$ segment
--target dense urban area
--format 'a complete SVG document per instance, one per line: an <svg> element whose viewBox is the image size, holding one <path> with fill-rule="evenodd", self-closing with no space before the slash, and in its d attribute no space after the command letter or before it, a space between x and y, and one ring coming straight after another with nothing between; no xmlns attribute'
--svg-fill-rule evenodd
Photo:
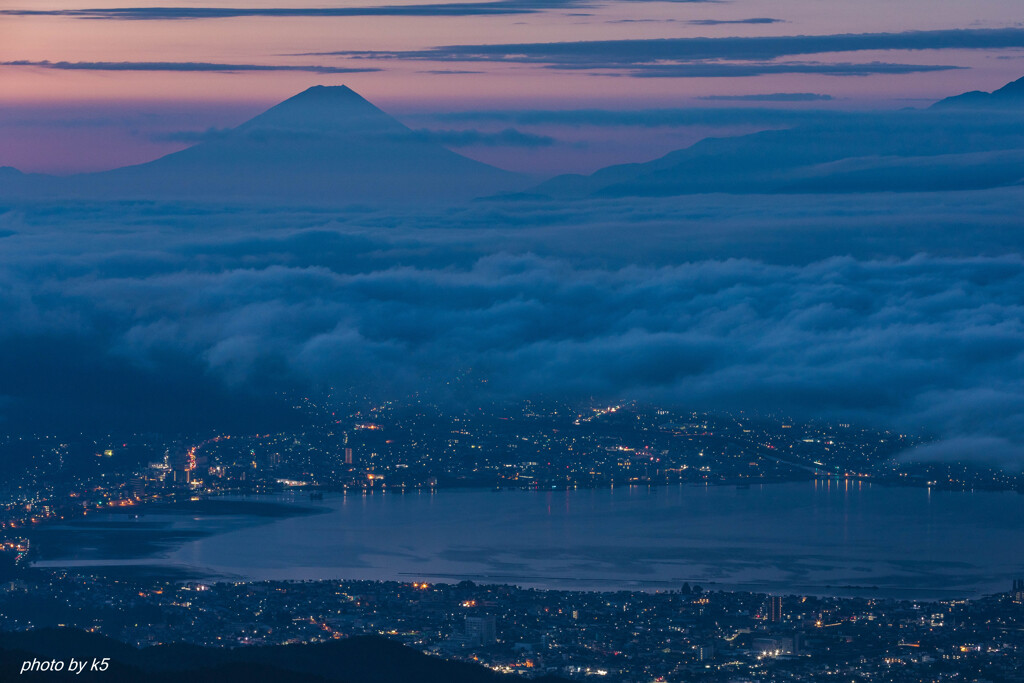
<svg viewBox="0 0 1024 683"><path fill-rule="evenodd" d="M154 434L50 436L8 435L0 445L6 454L0 525L4 582L0 602L0 629L6 632L61 625L104 634L137 646L184 641L207 646L307 643L375 633L445 658L474 661L499 671L621 681L742 680L1019 680L1024 663L1024 584L1015 583L1007 593L974 600L927 602L710 591L688 585L657 592L586 592L459 584L339 581L199 583L187 577L57 571L33 568L42 531L88 513L213 500L221 495L299 490L314 500L325 492L465 487L551 489L680 483L732 486L815 479L861 479L884 485L1022 491L1021 475L960 463L922 464L901 456L924 442L924 438L841 423L802 424L771 416L682 412L631 403L587 408L533 402L449 412L420 402L353 407L302 399L293 406L306 425L293 431L267 434L208 434L168 438Z"/></svg>
<svg viewBox="0 0 1024 683"><path fill-rule="evenodd" d="M5 435L1 437L0 527L6 549L19 552L31 526L96 510L175 498L296 489L322 491L464 487L549 489L685 483L736 485L827 478L863 479L882 484L924 486L948 489L1024 490L1021 474L967 463L914 463L913 448L923 442L920 437L840 423L801 424L765 415L685 413L631 403L581 409L559 404L490 405L455 413L416 401L359 408L297 398L294 407L305 425L292 431L263 434L213 434L167 437L156 434Z"/></svg>
<svg viewBox="0 0 1024 683"><path fill-rule="evenodd" d="M341 581L218 583L175 582L138 578L104 578L56 572L8 582L0 596L0 627L6 631L62 625L105 634L139 647L175 642L220 646L314 643L376 633L434 655L476 662L500 672L607 681L798 681L802 680L957 681L1024 681L1024 582L1015 582L1008 593L975 600L914 601L769 595L743 592L710 592L685 584L666 592L592 592L539 590L489 585Z"/></svg>

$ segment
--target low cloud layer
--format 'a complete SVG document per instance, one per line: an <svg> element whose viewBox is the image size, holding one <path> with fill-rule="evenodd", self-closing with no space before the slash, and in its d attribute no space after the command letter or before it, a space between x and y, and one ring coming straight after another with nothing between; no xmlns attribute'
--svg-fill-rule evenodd
<svg viewBox="0 0 1024 683"><path fill-rule="evenodd" d="M686 22L692 25L707 26L746 24L759 25L779 23L785 23L784 20L773 18L759 17L753 18L727 20L715 19L706 19L690 20Z"/></svg>
<svg viewBox="0 0 1024 683"><path fill-rule="evenodd" d="M834 63L804 62L728 64L707 62L672 64L636 64L620 74L614 72L623 68L621 64L592 62L584 64L567 64L552 66L552 68L609 71L614 75L656 78L666 77L709 78L745 77L772 74L819 74L841 76L865 76L873 74L902 74L953 70L961 67L942 65L924 65L878 62L862 63ZM12 60L0 63L7 67L28 67L57 70L78 71L190 72L235 73L282 71L327 74L378 72L383 69L376 67L346 67L322 65L254 64L235 64L200 62L111 62L28 60Z"/></svg>
<svg viewBox="0 0 1024 683"><path fill-rule="evenodd" d="M852 121L863 119L865 115L851 112L753 107L704 107L700 108L672 108L620 110L602 109L573 109L553 110L531 109L495 109L437 113L406 117L411 120L424 119L453 122L496 122L520 125L549 125L583 127L636 127L643 128L724 125L752 125L760 127L790 127L803 124L816 124L847 125ZM872 113L873 120L880 117L877 113Z"/></svg>
<svg viewBox="0 0 1024 683"><path fill-rule="evenodd" d="M947 71L962 68L956 66L894 63L877 61L866 63L836 63L793 61L780 63L770 62L754 62L735 64L708 62L669 64L635 64L617 73L623 66L610 63L595 63L587 65L556 65L549 68L566 69L583 69L606 72L610 75L624 75L643 78L739 78L785 74L814 74L834 76L867 76L877 74L905 74Z"/></svg>
<svg viewBox="0 0 1024 683"><path fill-rule="evenodd" d="M414 131L415 138L424 141L435 142L439 144L451 147L472 147L476 146L507 147L547 147L555 144L556 140L551 136L528 133L512 128L507 128L499 131L482 131L469 129L451 130L437 130L419 129Z"/></svg>
<svg viewBox="0 0 1024 683"><path fill-rule="evenodd" d="M1024 259L1016 225L1022 190L1010 189L945 196L807 197L529 203L485 203L433 213L276 211L164 205L8 206L0 216L0 358L0 393L9 423L58 426L83 413L137 425L157 421L268 419L276 391L336 386L391 397L417 393L443 401L545 396L646 399L695 408L780 410L803 417L836 416L940 436L954 452L976 457L997 442L1001 462L1024 462ZM448 395L448 380L468 369L489 382L469 398Z"/></svg>
<svg viewBox="0 0 1024 683"><path fill-rule="evenodd" d="M471 147L519 147L530 148L551 146L557 142L553 137L524 132L513 128L507 128L497 131L484 131L473 129L413 129L411 136L403 136L407 139L423 142L431 142L454 148ZM173 131L154 134L150 138L159 142L177 142L191 144L221 140L231 135L231 129L212 128L202 131Z"/></svg>
<svg viewBox="0 0 1024 683"><path fill-rule="evenodd" d="M718 101L761 102L811 102L830 101L833 99L831 95L814 93L767 93L763 94L731 95L722 95L706 96L699 99Z"/></svg>

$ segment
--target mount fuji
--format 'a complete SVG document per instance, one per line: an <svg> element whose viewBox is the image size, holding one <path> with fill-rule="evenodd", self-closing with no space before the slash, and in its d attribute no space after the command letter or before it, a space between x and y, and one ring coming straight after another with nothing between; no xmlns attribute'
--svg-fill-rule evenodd
<svg viewBox="0 0 1024 683"><path fill-rule="evenodd" d="M464 157L414 132L346 86L315 86L282 102L234 129L210 133L201 143L146 163L106 171L63 177L21 173L11 168L0 168L0 196L26 198L134 199L333 204L363 203L380 204L460 201L526 187L529 178Z"/></svg>

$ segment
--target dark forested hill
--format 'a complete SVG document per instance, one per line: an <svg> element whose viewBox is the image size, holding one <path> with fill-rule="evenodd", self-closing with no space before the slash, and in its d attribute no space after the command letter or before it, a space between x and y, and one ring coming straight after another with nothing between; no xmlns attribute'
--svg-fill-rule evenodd
<svg viewBox="0 0 1024 683"><path fill-rule="evenodd" d="M375 636L361 636L320 644L230 648L208 648L182 644L164 645L138 649L103 636L72 629L43 629L35 631L0 634L0 680L101 680L107 683L169 683L179 681L194 683L237 681L252 683L304 682L387 683L500 683L509 677L475 664L449 661L428 655L399 643ZM19 675L23 662L33 660L91 660L110 657L109 669L103 672L86 670L82 675L36 673ZM550 677L543 680L553 683L559 680Z"/></svg>

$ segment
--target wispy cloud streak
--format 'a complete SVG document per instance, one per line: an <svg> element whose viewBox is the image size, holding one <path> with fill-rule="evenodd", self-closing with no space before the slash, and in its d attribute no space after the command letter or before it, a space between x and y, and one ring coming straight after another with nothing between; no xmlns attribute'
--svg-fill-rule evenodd
<svg viewBox="0 0 1024 683"><path fill-rule="evenodd" d="M0 11L0 15L19 16L59 16L100 20L172 20L219 19L249 17L344 17L367 16L464 16L526 14L572 7L587 7L605 3L598 0L494 0L493 2L435 3L400 5L333 7L140 7L40 10L21 9ZM676 3L709 3L718 0L663 0ZM615 0L619 2L645 2L650 0ZM755 19L751 23L764 23L763 19Z"/></svg>
<svg viewBox="0 0 1024 683"><path fill-rule="evenodd" d="M164 72L209 72L228 73L278 71L292 71L331 74L378 72L379 68L364 67L352 68L318 65L281 65L231 64L200 62L86 62L13 60L0 62L0 66L15 67L30 67L59 70L121 71Z"/></svg>
<svg viewBox="0 0 1024 683"><path fill-rule="evenodd" d="M543 65L548 68L575 70L618 70L638 76L723 77L786 73L819 73L837 75L864 75L878 73L907 73L953 69L959 67L930 64L924 65L877 62L858 64L825 62L773 61L784 57L876 51L903 51L977 49L993 50L1024 47L1024 28L966 29L856 34L616 40L540 43L453 45L406 51L339 51L313 54L382 59L405 59L446 62L493 62Z"/></svg>

